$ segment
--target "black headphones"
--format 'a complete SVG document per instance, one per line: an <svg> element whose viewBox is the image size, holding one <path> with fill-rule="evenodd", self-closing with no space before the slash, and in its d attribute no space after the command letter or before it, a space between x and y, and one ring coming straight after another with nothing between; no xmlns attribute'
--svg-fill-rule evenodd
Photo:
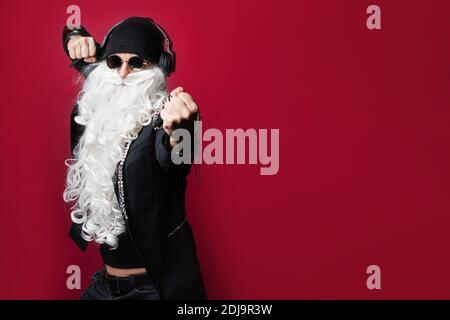
<svg viewBox="0 0 450 320"><path fill-rule="evenodd" d="M163 71L166 76L168 76L175 71L176 59L176 55L172 48L172 41L162 27L155 22L150 18L146 18L157 28L163 37L163 41L162 45L163 47L163 51L160 55L158 65ZM104 52L108 43L111 34L117 26L121 24L125 20L122 20L111 28L106 35L101 46L99 47L97 56L102 58Z"/></svg>

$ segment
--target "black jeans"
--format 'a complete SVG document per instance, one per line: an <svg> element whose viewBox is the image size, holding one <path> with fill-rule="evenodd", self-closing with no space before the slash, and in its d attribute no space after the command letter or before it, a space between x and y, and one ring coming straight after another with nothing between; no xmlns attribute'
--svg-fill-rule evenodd
<svg viewBox="0 0 450 320"><path fill-rule="evenodd" d="M147 285L138 287L132 290L125 294L121 295L116 295L111 292L106 284L105 279L105 269L103 268L92 275L90 284L81 295L80 300L161 300L160 295L152 284L147 284Z"/></svg>

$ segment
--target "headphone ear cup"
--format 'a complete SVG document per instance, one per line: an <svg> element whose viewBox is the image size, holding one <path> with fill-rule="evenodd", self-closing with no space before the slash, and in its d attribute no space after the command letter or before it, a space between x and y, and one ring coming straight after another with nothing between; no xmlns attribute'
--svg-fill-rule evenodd
<svg viewBox="0 0 450 320"><path fill-rule="evenodd" d="M159 62L159 66L163 69L164 73L168 76L172 71L172 58L170 54L166 52L163 52L160 57Z"/></svg>

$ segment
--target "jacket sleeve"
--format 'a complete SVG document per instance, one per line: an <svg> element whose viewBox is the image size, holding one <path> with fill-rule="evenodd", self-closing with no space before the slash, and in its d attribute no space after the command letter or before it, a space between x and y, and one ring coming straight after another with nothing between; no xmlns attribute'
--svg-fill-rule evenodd
<svg viewBox="0 0 450 320"><path fill-rule="evenodd" d="M63 49L71 61L70 67L71 66L72 66L85 76L82 71L83 71L84 67L88 65L89 64L84 61L84 59L71 59L69 55L68 47L68 43L71 37L75 35L80 35L84 37L91 37L91 36L87 30L82 26L80 26L80 29L74 29L72 30L65 26L62 35ZM96 49L97 54L100 47L100 45L96 42L95 42L96 47Z"/></svg>
<svg viewBox="0 0 450 320"><path fill-rule="evenodd" d="M155 144L156 158L160 166L167 172L171 174L186 176L189 174L195 157L194 152L194 145L196 138L194 134L195 130L194 129L195 124L194 120L190 120L189 124L187 128L190 134L191 143L190 158L190 162L188 163L174 164L171 158L172 151L170 145L170 139L168 135L163 128L159 128L156 133L155 138ZM187 150L182 150L185 152Z"/></svg>
<svg viewBox="0 0 450 320"><path fill-rule="evenodd" d="M203 299L205 293L198 261L196 255L193 234L189 224L185 217L184 201L187 179L180 175L167 174L165 170L161 168L153 153L148 151L148 147L154 144L154 139L147 138L137 149L131 149L127 157L124 174L124 193L130 236L143 258L144 265L160 295L162 300L189 299ZM157 134L160 138L164 135L162 131ZM164 153L165 157L169 151L165 149ZM149 130L154 131L153 126ZM180 168L171 168L176 170Z"/></svg>

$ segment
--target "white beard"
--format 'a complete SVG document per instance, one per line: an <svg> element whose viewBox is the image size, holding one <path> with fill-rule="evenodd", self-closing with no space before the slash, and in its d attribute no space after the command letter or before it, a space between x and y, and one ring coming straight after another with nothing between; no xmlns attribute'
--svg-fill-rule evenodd
<svg viewBox="0 0 450 320"><path fill-rule="evenodd" d="M65 202L76 201L71 212L71 218L73 222L82 224L83 238L88 241L94 240L100 244L105 243L116 249L118 245L118 236L125 231L125 225L115 193L113 177L117 165L124 153L125 145L136 138L142 126L148 125L154 112L161 107L162 101L167 95L165 80L162 70L156 67L146 70L131 73L122 81L117 72L108 68L105 62L101 62L88 76L81 91L81 96L78 101L78 116L74 119L78 123L85 126L85 131L74 150L74 158L65 162L68 166L67 185L63 195Z"/></svg>

